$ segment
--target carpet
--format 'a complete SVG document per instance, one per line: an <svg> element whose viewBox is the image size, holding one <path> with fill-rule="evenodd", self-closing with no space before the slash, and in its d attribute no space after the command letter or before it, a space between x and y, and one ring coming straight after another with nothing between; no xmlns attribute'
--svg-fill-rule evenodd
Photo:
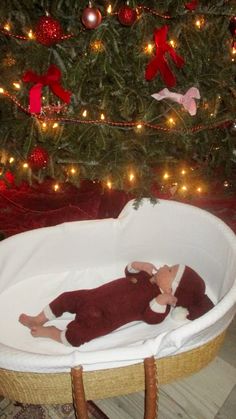
<svg viewBox="0 0 236 419"><path fill-rule="evenodd" d="M0 396L0 418L3 419L76 419L73 404L53 405L41 405L23 404L15 401L11 401L7 399ZM110 419L91 401L87 402L88 411L88 415L89 419Z"/></svg>

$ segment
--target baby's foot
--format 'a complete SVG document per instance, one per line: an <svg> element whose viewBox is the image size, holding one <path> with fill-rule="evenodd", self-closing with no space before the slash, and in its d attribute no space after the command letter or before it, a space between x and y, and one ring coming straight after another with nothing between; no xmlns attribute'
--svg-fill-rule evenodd
<svg viewBox="0 0 236 419"><path fill-rule="evenodd" d="M54 326L42 326L38 325L40 326L33 326L31 329L31 333L33 337L44 337L48 338L61 342L60 334L61 336L61 330L58 329Z"/></svg>
<svg viewBox="0 0 236 419"><path fill-rule="evenodd" d="M22 313L19 317L19 322L30 329L35 326L40 326L44 324L47 320L44 314L42 313L38 314L40 315L34 316L30 316L26 314Z"/></svg>

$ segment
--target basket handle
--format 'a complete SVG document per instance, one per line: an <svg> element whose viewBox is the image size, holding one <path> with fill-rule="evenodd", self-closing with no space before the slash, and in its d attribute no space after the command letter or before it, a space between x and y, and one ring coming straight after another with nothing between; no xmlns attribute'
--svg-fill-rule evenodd
<svg viewBox="0 0 236 419"><path fill-rule="evenodd" d="M144 419L157 419L158 411L157 413L158 391L157 371L155 359L154 357L151 357L144 359L145 387L145 398ZM75 412L77 419L89 419L88 414L88 406L86 401L84 388L83 381L83 371L82 366L71 368L72 392ZM93 408L96 407L93 403ZM106 415L101 416L104 418Z"/></svg>

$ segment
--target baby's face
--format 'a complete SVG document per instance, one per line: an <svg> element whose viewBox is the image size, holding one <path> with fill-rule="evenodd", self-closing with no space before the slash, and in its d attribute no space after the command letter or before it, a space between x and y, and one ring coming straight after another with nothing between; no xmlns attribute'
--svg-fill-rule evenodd
<svg viewBox="0 0 236 419"><path fill-rule="evenodd" d="M165 293L171 294L172 292L172 284L174 280L178 270L179 265L167 266L169 265L165 265L158 269L158 270L155 276L156 283L162 290Z"/></svg>

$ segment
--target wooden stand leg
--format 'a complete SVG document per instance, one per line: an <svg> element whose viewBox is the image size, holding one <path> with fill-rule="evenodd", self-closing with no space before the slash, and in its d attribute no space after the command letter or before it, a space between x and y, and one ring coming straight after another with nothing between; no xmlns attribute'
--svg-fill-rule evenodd
<svg viewBox="0 0 236 419"><path fill-rule="evenodd" d="M85 397L84 387L83 384L82 367L76 367L71 369L72 391L73 399L75 410L76 418L79 419L89 419L88 416L87 405Z"/></svg>
<svg viewBox="0 0 236 419"><path fill-rule="evenodd" d="M158 410L157 406L158 396L157 373L155 359L154 357L152 357L144 359L145 379L145 408L144 419L157 419L158 415Z"/></svg>
<svg viewBox="0 0 236 419"><path fill-rule="evenodd" d="M157 373L155 359L154 357L144 359L145 381L145 406L144 419L157 419L158 412L157 411L158 392L157 379ZM75 408L76 418L79 419L88 419L88 408L94 410L98 415L98 417L108 417L99 409L94 409L95 404L92 401L86 402L83 381L82 367L76 367L71 369L72 391L74 404Z"/></svg>

